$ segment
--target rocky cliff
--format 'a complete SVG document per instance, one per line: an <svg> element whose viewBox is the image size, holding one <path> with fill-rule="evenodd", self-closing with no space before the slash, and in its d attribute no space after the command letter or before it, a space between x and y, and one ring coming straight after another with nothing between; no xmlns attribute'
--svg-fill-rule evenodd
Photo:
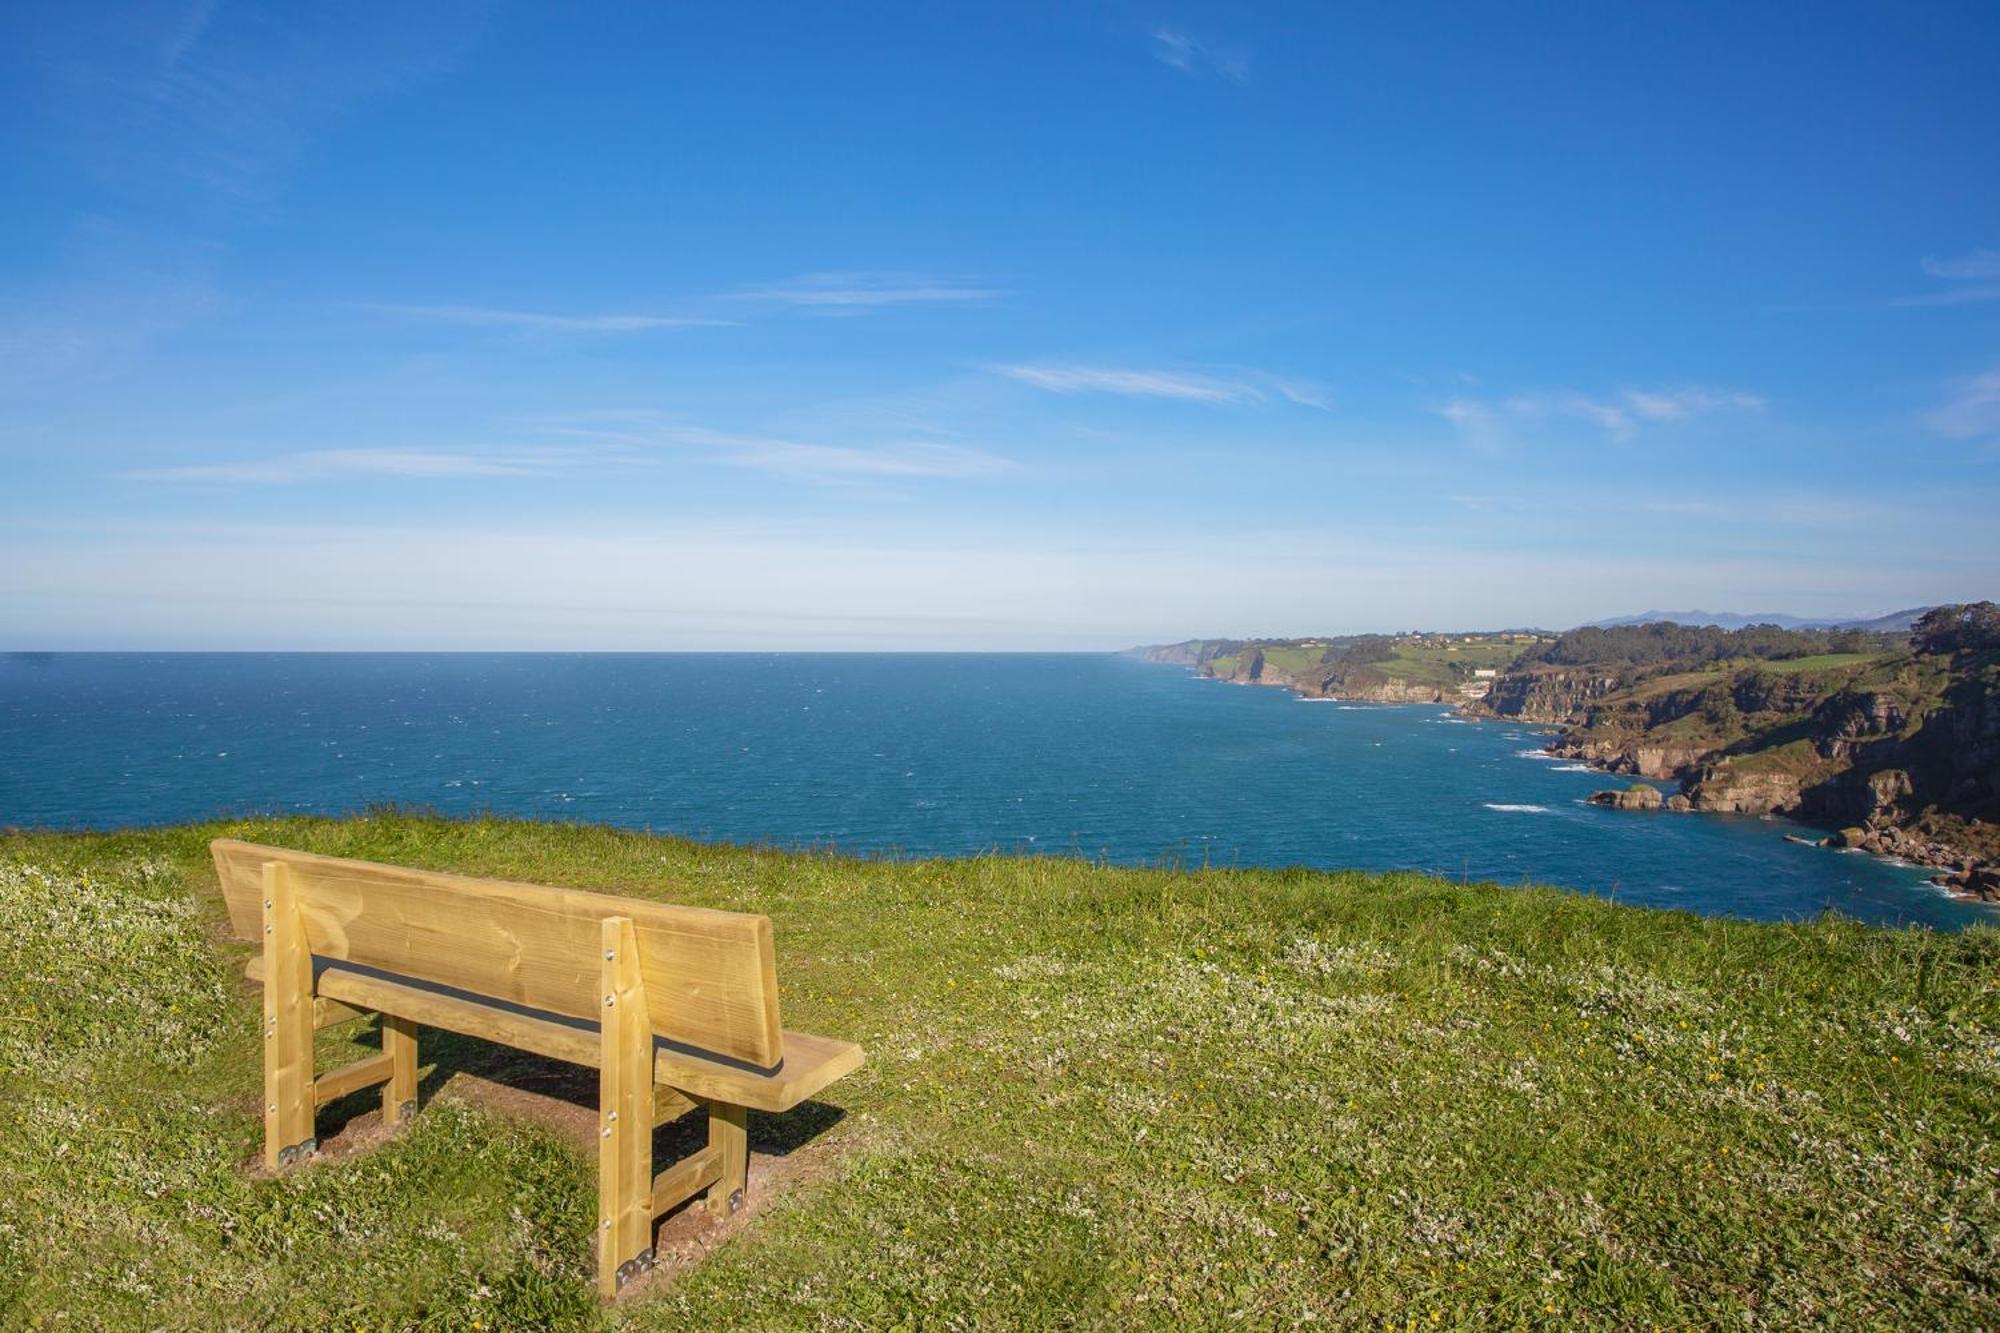
<svg viewBox="0 0 2000 1333"><path fill-rule="evenodd" d="M1607 692L1593 692L1598 680L1517 685L1504 697L1527 700L1517 716L1566 722L1551 750L1615 772L1674 781L1694 810L1790 816L1853 832L1844 843L1940 867L1941 881L1957 889L2000 896L2000 887L1983 868L2000 862L2000 653L1942 655L1902 652L1808 670L1786 663L1626 680Z"/></svg>
<svg viewBox="0 0 2000 1333"><path fill-rule="evenodd" d="M1615 692L1622 685L1619 674L1600 668L1572 668L1540 666L1510 670L1498 676L1484 698L1484 707L1495 715L1536 723L1561 724L1580 720L1590 704Z"/></svg>

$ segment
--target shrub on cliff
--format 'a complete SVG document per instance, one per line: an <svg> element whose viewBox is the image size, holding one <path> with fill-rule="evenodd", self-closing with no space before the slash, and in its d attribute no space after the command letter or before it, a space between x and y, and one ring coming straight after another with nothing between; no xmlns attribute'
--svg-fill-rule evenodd
<svg viewBox="0 0 2000 1333"><path fill-rule="evenodd" d="M1937 655L2000 649L2000 607L1990 600L1975 603L1940 606L1926 613L1912 627L1911 644L1918 652Z"/></svg>

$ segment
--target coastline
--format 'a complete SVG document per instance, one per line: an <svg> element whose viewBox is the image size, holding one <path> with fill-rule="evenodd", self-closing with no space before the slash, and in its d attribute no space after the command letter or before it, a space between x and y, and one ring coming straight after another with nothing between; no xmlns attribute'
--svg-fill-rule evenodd
<svg viewBox="0 0 2000 1333"><path fill-rule="evenodd" d="M1456 717L1479 723L1512 721L1549 739L1537 748L1552 758L1570 760L1607 776L1623 776L1648 785L1671 783L1675 789L1656 805L1623 805L1613 799L1595 803L1629 813L1717 814L1743 813L1704 808L1692 801L1684 778L1651 774L1639 769L1621 770L1583 741L1569 739L1565 724L1540 720L1510 719L1486 706L1485 698L1449 697L1441 687L1409 687L1397 682L1393 688L1352 690L1312 688L1290 676L1241 678L1218 677L1203 664L1171 661L1141 654L1142 659L1158 665L1181 665L1195 678L1227 685L1286 689L1303 700L1382 706L1447 706ZM1960 850L1908 835L1893 826L1883 830L1832 826L1777 811L1765 811L1763 816L1783 819L1801 828L1821 831L1825 835L1813 840L1786 831L1778 835L1787 841L1839 853L1868 855L1888 864L1938 872L1924 881L1954 901L2000 908L2000 893L1970 887L1971 877L1987 867ZM1601 792L1595 796L1614 796L1621 793ZM1957 880L1946 878L1951 874L1967 877Z"/></svg>

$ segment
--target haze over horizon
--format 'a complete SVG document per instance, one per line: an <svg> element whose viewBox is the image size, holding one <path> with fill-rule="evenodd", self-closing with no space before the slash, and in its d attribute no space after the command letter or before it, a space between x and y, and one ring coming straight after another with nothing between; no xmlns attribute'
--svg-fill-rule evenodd
<svg viewBox="0 0 2000 1333"><path fill-rule="evenodd" d="M0 13L0 467L0 649L175 648L1109 648L1206 636L1577 625L1660 607L1772 608L1803 618L1862 617L2000 591L2000 13L1990 5L1508 11L1421 5L1347 14L1316 5L542 8L510 3L269 8L194 0L157 6L27 3Z"/></svg>

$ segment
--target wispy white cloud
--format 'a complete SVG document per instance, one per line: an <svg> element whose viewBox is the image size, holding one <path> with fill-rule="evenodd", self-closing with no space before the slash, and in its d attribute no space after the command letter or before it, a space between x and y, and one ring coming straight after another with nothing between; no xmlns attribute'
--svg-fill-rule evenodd
<svg viewBox="0 0 2000 1333"><path fill-rule="evenodd" d="M162 0L139 7L80 3L45 6L18 31L23 108L33 113L38 147L71 162L86 185L51 195L88 197L95 212L71 217L66 242L42 288L23 309L0 309L0 381L19 383L102 372L226 306L214 278L232 230L271 219L287 178L311 143L357 111L447 69L475 36L482 16L479 0L444 0L417 10L385 0L268 10L210 0Z"/></svg>
<svg viewBox="0 0 2000 1333"><path fill-rule="evenodd" d="M846 483L990 477L1012 471L1016 464L1002 455L971 446L920 439L853 444L806 441L770 435L728 431L687 424L650 412L605 412L549 424L549 432L632 448L692 450L707 463L751 469L789 480L814 483Z"/></svg>
<svg viewBox="0 0 2000 1333"><path fill-rule="evenodd" d="M1240 50L1210 47L1181 29L1160 26L1151 32L1151 52L1158 61L1192 77L1211 73L1235 82L1243 82L1249 77L1249 58Z"/></svg>
<svg viewBox="0 0 2000 1333"><path fill-rule="evenodd" d="M474 38L483 19L479 5L452 0L417 11L382 0L268 12L196 0L120 13L114 25L81 4L43 26L50 113L59 143L77 153L102 180L142 198L148 207L177 206L209 219L262 219L290 170L311 142L361 107L448 69Z"/></svg>
<svg viewBox="0 0 2000 1333"><path fill-rule="evenodd" d="M1065 394L1105 393L1123 396L1158 398L1220 405L1266 402L1275 396L1301 406L1329 410L1330 399L1319 386L1256 372L1220 375L1169 370L1110 367L1069 363L1018 363L990 367L996 373L1046 391Z"/></svg>
<svg viewBox="0 0 2000 1333"><path fill-rule="evenodd" d="M1332 411L1331 396L1318 386L1295 380L1272 379L1272 387L1278 395L1295 404L1323 411Z"/></svg>
<svg viewBox="0 0 2000 1333"><path fill-rule="evenodd" d="M2000 250L1979 248L1954 256L1925 256L1920 265L1926 274L1953 284L1926 292L1897 298L1890 303L1899 307L1922 307L1951 306L2000 300L2000 262Z"/></svg>
<svg viewBox="0 0 2000 1333"><path fill-rule="evenodd" d="M543 476L568 469L575 460L559 451L519 451L485 454L417 450L360 448L295 452L268 458L131 470L116 475L125 480L226 485L286 485L306 482L366 478L439 479Z"/></svg>
<svg viewBox="0 0 2000 1333"><path fill-rule="evenodd" d="M1921 262L1922 269L1932 276L1954 280L1992 278L2000 278L2000 250L1978 248L1960 255L1943 257L1926 256Z"/></svg>
<svg viewBox="0 0 2000 1333"><path fill-rule="evenodd" d="M1945 437L1963 439L1989 435L2000 436L2000 364L1984 372L1955 382L1948 401L1927 415L1927 423Z"/></svg>
<svg viewBox="0 0 2000 1333"><path fill-rule="evenodd" d="M1763 409L1766 400L1753 393L1696 388L1683 388L1663 391L1628 390L1621 395L1622 401L1634 416L1647 421L1671 421L1719 411L1751 411Z"/></svg>
<svg viewBox="0 0 2000 1333"><path fill-rule="evenodd" d="M733 299L789 305L826 313L855 313L870 309L900 305L968 304L992 300L1009 294L1000 289L912 273L872 271L812 273L766 285L743 288L729 294Z"/></svg>
<svg viewBox="0 0 2000 1333"><path fill-rule="evenodd" d="M1760 410L1766 401L1757 394L1699 387L1682 387L1670 389L1622 390L1610 395L1593 395L1571 390L1517 394L1497 401L1454 398L1435 410L1465 433L1492 441L1505 422L1566 418L1586 421L1616 438L1626 438L1641 424L1673 422L1718 412Z"/></svg>
<svg viewBox="0 0 2000 1333"><path fill-rule="evenodd" d="M24 299L0 300L0 389L97 374L120 366L143 354L147 347L201 321L225 304L205 263L134 239L128 229L92 221L74 230L73 247L81 256L80 273L45 283Z"/></svg>
<svg viewBox="0 0 2000 1333"><path fill-rule="evenodd" d="M1211 403L1228 403L1260 400L1263 395L1245 383L1167 371L1110 368L1073 365L1016 364L996 367L997 373L1041 389L1059 393L1101 392L1129 396L1166 398Z"/></svg>
<svg viewBox="0 0 2000 1333"><path fill-rule="evenodd" d="M616 334L696 327L728 326L738 321L702 317L613 313L567 314L526 311L462 305L417 305L360 303L360 308L408 319L552 334Z"/></svg>

